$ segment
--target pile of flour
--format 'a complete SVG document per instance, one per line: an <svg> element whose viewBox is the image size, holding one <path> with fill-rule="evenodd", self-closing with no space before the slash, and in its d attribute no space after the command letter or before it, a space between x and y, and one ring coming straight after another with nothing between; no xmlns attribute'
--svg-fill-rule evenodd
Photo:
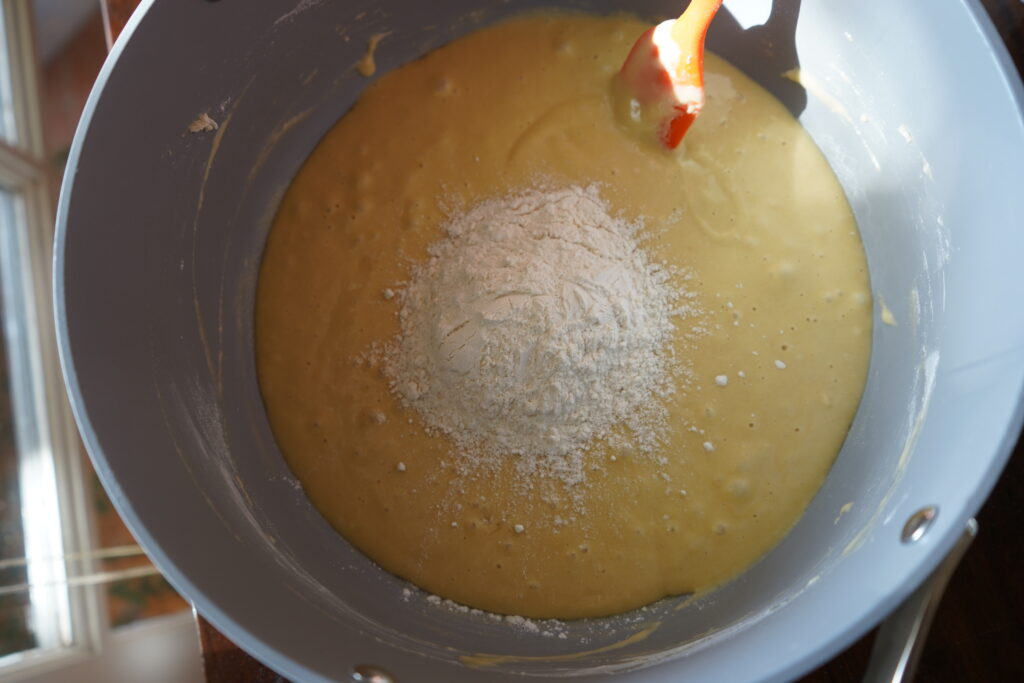
<svg viewBox="0 0 1024 683"><path fill-rule="evenodd" d="M582 479L580 454L597 439L611 437L645 452L655 448L665 427L663 401L675 388L671 321L685 295L670 283L670 271L650 260L636 240L642 225L613 216L596 187L570 187L552 190L529 190L480 203L447 223L445 237L429 247L429 260L414 267L409 281L398 293L401 333L384 355L384 371L404 405L418 411L430 431L447 434L462 454L475 459L520 456L520 466L556 472L571 484Z"/></svg>

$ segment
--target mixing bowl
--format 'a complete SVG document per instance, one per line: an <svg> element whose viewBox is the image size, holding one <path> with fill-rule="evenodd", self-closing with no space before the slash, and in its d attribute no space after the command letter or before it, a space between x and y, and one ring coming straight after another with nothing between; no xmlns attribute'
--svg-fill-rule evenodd
<svg viewBox="0 0 1024 683"><path fill-rule="evenodd" d="M436 604L375 566L336 534L311 505L275 447L258 391L253 354L253 301L261 250L278 201L307 154L371 81L352 70L373 33L391 32L376 54L382 72L468 31L525 9L555 5L604 13L627 9L653 21L678 12L677 1L443 2L276 0L150 0L134 15L103 68L75 138L60 202L55 267L56 310L63 366L81 433L118 510L166 577L217 627L259 659L290 679L315 681L346 678L355 665L383 666L399 681L492 681L532 674L596 679L614 671L624 680L778 680L794 676L831 656L874 624L934 569L989 492L1019 431L1024 374L1024 274L1018 266L1024 198L1024 134L1021 83L977 2L942 0L924 3L732 0L712 30L708 45L746 70L792 107L831 163L857 216L868 255L876 306L891 311L894 324L877 323L867 389L847 441L821 491L788 538L741 577L707 595L667 600L619 617L558 624L492 618ZM917 542L900 539L907 519L929 506L939 511ZM218 125L196 125L203 113Z"/></svg>

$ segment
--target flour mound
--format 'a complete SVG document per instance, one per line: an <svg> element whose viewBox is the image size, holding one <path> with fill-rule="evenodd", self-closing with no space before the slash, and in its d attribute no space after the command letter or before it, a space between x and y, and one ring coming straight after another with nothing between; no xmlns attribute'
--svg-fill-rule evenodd
<svg viewBox="0 0 1024 683"><path fill-rule="evenodd" d="M672 315L680 292L669 285L670 272L650 260L636 240L641 226L612 216L596 188L570 187L556 190L530 190L482 202L448 223L445 237L429 247L429 260L413 268L410 280L399 296L401 334L385 357L384 372L404 404L418 411L430 431L448 434L462 454L475 457L522 456L522 464L557 470L568 480L580 480L580 454L597 439L614 435L642 451L655 448L664 425L663 398L674 390L670 343L673 332Z"/></svg>

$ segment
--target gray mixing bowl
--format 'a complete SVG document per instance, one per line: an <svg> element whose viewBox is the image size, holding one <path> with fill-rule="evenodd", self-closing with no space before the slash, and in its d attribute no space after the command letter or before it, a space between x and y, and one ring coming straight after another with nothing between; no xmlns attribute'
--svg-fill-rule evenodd
<svg viewBox="0 0 1024 683"><path fill-rule="evenodd" d="M833 165L859 221L869 258L874 293L893 312L897 325L877 324L868 387L850 435L826 483L790 536L740 579L694 601L669 600L621 617L528 628L435 605L376 567L339 537L312 507L281 458L268 427L253 367L253 304L257 270L267 230L284 189L320 137L348 109L368 81L351 71L372 33L391 31L377 53L383 72L478 26L527 8L553 4L606 12L626 8L652 20L678 12L679 1L508 1L151 0L133 17L101 71L72 148L59 209L55 272L56 308L64 373L83 438L117 508L161 571L213 624L266 664L293 680L345 679L354 665L379 664L401 681L495 681L526 673L597 679L616 671L623 680L778 680L793 677L834 654L878 621L936 566L989 492L1019 431L1024 380L1024 274L1019 267L1024 209L1024 134L1021 84L979 3L962 0L898 3L887 0L775 2L768 0L730 0L710 36L710 46L744 68L791 105ZM903 523L924 506L938 506L938 518L918 543L901 543ZM191 134L186 129L205 111L220 127ZM778 75L799 63L806 92Z"/></svg>

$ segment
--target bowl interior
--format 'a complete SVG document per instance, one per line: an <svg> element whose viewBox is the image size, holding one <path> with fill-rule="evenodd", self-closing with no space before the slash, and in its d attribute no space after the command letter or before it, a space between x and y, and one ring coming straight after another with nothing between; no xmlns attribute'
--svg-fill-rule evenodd
<svg viewBox="0 0 1024 683"><path fill-rule="evenodd" d="M681 673L738 681L791 676L835 652L878 619L936 564L990 489L1017 432L1024 361L1024 320L1010 313L1024 296L1024 276L1016 266L1024 175L1020 85L976 4L946 0L922 9L875 0L849 3L754 0L727 2L709 37L709 46L747 71L795 111L832 164L856 213L869 259L874 294L893 312L897 325L876 325L868 387L850 435L824 486L789 537L741 578L697 600L671 599L620 617L560 624L508 622L435 605L379 569L337 536L311 505L277 451L263 408L255 375L252 322L256 277L265 238L280 198L305 157L368 83L351 69L372 33L393 32L376 56L382 73L468 31L525 9L557 5L606 13L627 9L654 21L678 9L672 2L354 2L185 3L157 0L131 21L101 75L73 147L59 213L56 284L62 358L76 415L95 464L121 513L169 579L218 627L281 674L304 681L336 678L357 664L381 664L400 679L499 680L518 672L591 676L614 671L648 680L676 680ZM921 543L904 545L899 537L904 520L924 505L938 505L941 514ZM190 135L187 126L204 111L220 124L218 130ZM951 128L951 112L972 125Z"/></svg>

